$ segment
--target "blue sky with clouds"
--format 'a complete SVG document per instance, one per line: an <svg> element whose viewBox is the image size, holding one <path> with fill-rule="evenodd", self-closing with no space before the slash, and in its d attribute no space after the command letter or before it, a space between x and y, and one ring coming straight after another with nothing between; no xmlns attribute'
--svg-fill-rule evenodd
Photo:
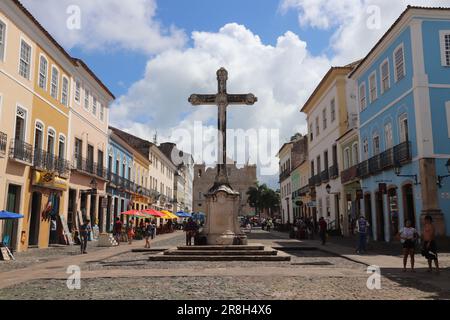
<svg viewBox="0 0 450 320"><path fill-rule="evenodd" d="M215 73L220 66L226 67L230 73L229 91L254 92L259 98L257 105L249 108L233 108L229 113L229 127L233 129L252 130L275 130L278 134L275 144L259 137L250 141L247 147L262 150L270 146L270 162L241 150L235 150L235 155L252 163L268 163L273 170L259 175L260 180L273 186L277 186L278 160L275 156L279 147L297 132L307 133L306 118L299 110L331 65L344 65L364 57L409 4L427 6L449 6L449 0L226 0L21 0L24 4L62 45L74 55L86 61L89 65L117 96L117 100L110 107L111 124L150 141L157 130L161 141L174 141L184 150L193 154L197 161L205 160L205 156L193 149L196 141L204 141L206 136L216 136L217 111L212 108L194 108L186 101L191 93L213 92L217 88ZM80 7L82 27L78 30L67 30L66 23L68 18L67 9L71 4ZM194 135L196 122L201 124L203 135Z"/></svg>

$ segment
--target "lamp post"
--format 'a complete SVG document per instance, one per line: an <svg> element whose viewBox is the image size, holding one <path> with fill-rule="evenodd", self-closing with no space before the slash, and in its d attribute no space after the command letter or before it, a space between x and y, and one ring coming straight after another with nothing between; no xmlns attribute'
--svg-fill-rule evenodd
<svg viewBox="0 0 450 320"><path fill-rule="evenodd" d="M447 171L449 174L447 175L440 176L439 174L437 177L437 183L440 189L441 187L442 189L442 181L446 178L450 177L450 164L450 159L449 159L446 164Z"/></svg>
<svg viewBox="0 0 450 320"><path fill-rule="evenodd" d="M401 164L398 162L396 162L394 166L394 171L397 177L406 177L414 179L414 185L416 185L421 184L418 182L418 178L417 174L415 175L401 175Z"/></svg>

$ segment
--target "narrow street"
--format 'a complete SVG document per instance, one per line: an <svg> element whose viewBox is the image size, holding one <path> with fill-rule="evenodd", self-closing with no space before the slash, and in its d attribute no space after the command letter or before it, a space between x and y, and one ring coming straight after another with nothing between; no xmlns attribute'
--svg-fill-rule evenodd
<svg viewBox="0 0 450 320"><path fill-rule="evenodd" d="M424 261L417 255L417 273L401 273L401 257L394 256L370 254L366 256L355 256L351 248L329 243L323 249L317 241L300 241L290 239L283 233L254 230L249 235L250 242L263 244L287 252L293 259L289 262L148 262L149 253L132 253L131 249L144 247L143 241L137 241L130 246L125 244L115 248L91 248L89 255L78 255L77 246L63 250L53 248L24 254L24 262L19 255L17 262L0 264L0 299L92 299L236 299L240 298L251 299L445 299L450 298L449 263L448 255L442 258L443 270L440 275L426 273ZM159 236L153 243L153 248L168 248L183 244L185 235L180 232ZM365 286L368 278L367 265L377 264L381 266L381 290L370 290ZM67 269L71 265L78 265L81 270L81 290L69 290L66 285Z"/></svg>

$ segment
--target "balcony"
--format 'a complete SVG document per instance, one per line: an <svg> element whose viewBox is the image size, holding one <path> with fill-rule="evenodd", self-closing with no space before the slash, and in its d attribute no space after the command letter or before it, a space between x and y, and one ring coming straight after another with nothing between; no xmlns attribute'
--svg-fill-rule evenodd
<svg viewBox="0 0 450 320"><path fill-rule="evenodd" d="M58 173L59 176L63 177L68 178L70 174L70 163L66 160L62 158L57 157L45 151L37 148L34 152L33 161L33 167L39 170Z"/></svg>
<svg viewBox="0 0 450 320"><path fill-rule="evenodd" d="M331 179L335 179L339 176L339 172L338 167L337 165L334 165L329 168L329 175Z"/></svg>
<svg viewBox="0 0 450 320"><path fill-rule="evenodd" d="M410 142L404 142L373 157L368 160L362 162L358 164L357 169L357 177L360 178L366 177L370 175L376 175L382 171L393 167L397 164L403 164L407 162L411 161L412 157L411 153Z"/></svg>
<svg viewBox="0 0 450 320"><path fill-rule="evenodd" d="M102 179L107 180L107 175L106 170L103 166L99 165L91 160L80 157L75 156L75 158L73 161L72 165L72 169L91 176L96 176Z"/></svg>
<svg viewBox="0 0 450 320"><path fill-rule="evenodd" d="M290 171L286 170L287 171L282 172L279 177L279 181L281 182L288 178L290 175Z"/></svg>
<svg viewBox="0 0 450 320"><path fill-rule="evenodd" d="M381 172L380 160L380 156L379 154L369 159L369 173L373 175L375 175Z"/></svg>
<svg viewBox="0 0 450 320"><path fill-rule="evenodd" d="M0 131L0 157L2 158L6 155L7 139L7 134L4 133Z"/></svg>
<svg viewBox="0 0 450 320"><path fill-rule="evenodd" d="M321 182L325 183L329 181L329 170L327 169L323 171L322 171L320 175L320 178Z"/></svg>
<svg viewBox="0 0 450 320"><path fill-rule="evenodd" d="M319 174L318 174L313 177L315 186L320 186L321 182L322 183L321 179L321 175Z"/></svg>
<svg viewBox="0 0 450 320"><path fill-rule="evenodd" d="M341 183L344 184L351 182L358 178L358 165L353 166L341 172Z"/></svg>
<svg viewBox="0 0 450 320"><path fill-rule="evenodd" d="M33 149L32 145L29 144L20 140L12 139L10 143L10 148L9 155L10 159L12 159L16 161L31 165L33 161Z"/></svg>

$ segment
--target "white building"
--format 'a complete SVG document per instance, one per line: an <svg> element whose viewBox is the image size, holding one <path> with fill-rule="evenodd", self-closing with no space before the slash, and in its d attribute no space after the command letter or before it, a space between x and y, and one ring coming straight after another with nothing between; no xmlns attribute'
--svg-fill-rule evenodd
<svg viewBox="0 0 450 320"><path fill-rule="evenodd" d="M294 222L294 218L292 204L292 188L290 174L292 169L291 160L291 154L293 145L292 141L284 144L280 149L277 155L280 160L279 164L280 170L279 168L280 175L279 180L280 186L281 210L282 224L289 224Z"/></svg>

